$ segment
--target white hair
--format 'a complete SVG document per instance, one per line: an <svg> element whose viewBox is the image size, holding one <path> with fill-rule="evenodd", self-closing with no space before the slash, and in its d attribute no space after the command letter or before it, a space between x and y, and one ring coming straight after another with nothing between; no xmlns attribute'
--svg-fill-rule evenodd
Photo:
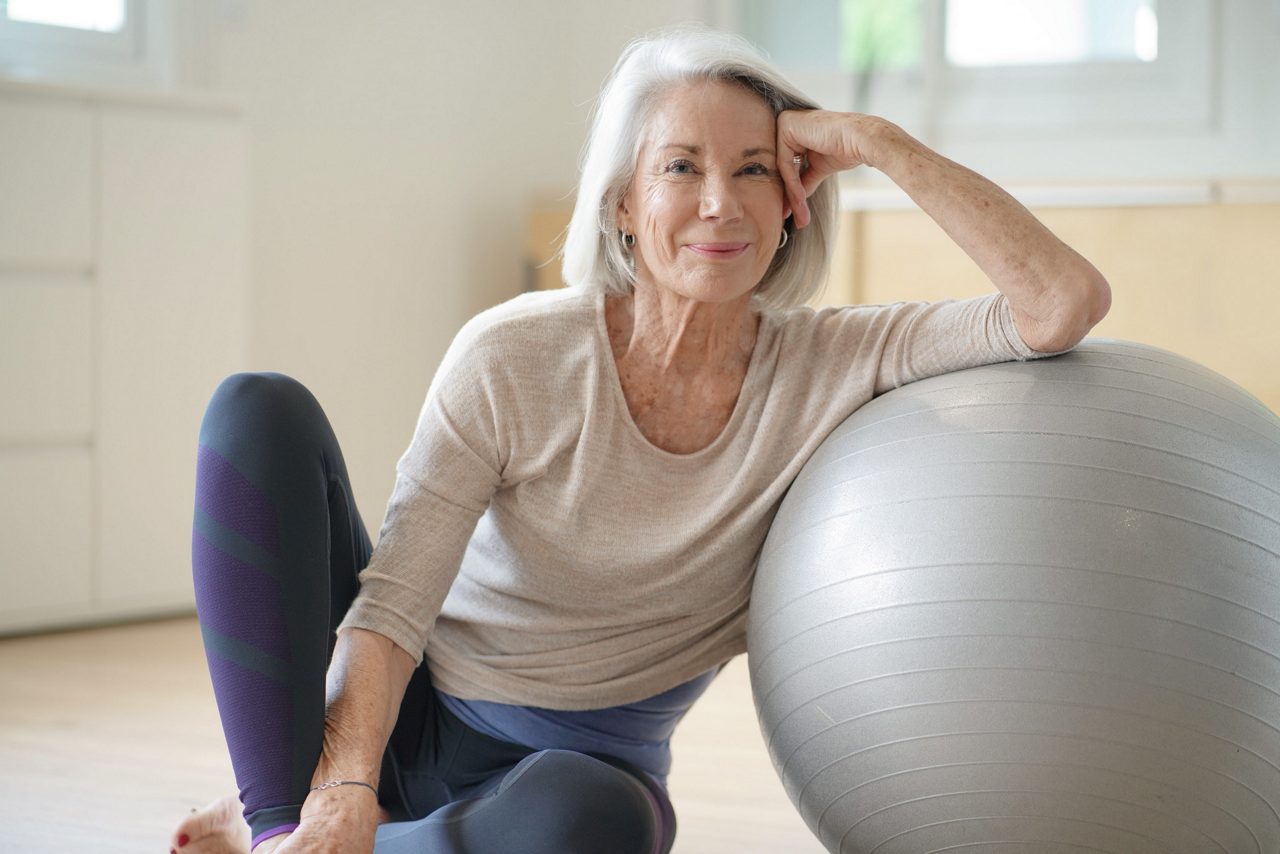
<svg viewBox="0 0 1280 854"><path fill-rule="evenodd" d="M630 294L635 282L634 271L617 223L619 206L634 178L645 127L656 104L671 88L701 81L723 81L740 85L760 96L776 116L785 110L814 109L818 106L784 78L749 42L738 36L685 25L634 40L624 50L598 97L590 132L583 151L576 203L564 243L562 275L569 286L603 290L608 293ZM802 304L820 288L826 277L835 236L838 192L834 180L826 180L810 196L811 223L798 231L790 217L783 226L790 236L785 246L778 251L754 293L760 308L779 309Z"/></svg>

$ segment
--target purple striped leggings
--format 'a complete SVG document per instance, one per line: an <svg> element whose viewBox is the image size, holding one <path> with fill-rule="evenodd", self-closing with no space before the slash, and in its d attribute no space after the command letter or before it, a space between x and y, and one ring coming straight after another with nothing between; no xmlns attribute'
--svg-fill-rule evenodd
<svg viewBox="0 0 1280 854"><path fill-rule="evenodd" d="M254 843L296 827L323 740L325 676L339 623L358 590L358 574L370 558L370 542L353 500L345 466L330 424L312 394L298 382L280 374L236 374L219 385L206 412L200 433L192 554L196 599L207 659L226 740ZM439 704L424 663L411 680L384 757L378 796L394 821L379 828L376 854L493 852L648 854L670 850L676 822L666 792L646 774L613 757L509 744L469 729Z"/></svg>

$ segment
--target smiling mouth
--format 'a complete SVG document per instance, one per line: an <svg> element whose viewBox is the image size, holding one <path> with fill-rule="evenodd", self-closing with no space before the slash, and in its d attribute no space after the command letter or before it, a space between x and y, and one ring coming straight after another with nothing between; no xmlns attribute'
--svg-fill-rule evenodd
<svg viewBox="0 0 1280 854"><path fill-rule="evenodd" d="M749 243L710 243L688 244L687 248L704 257L725 259L739 256L747 250Z"/></svg>

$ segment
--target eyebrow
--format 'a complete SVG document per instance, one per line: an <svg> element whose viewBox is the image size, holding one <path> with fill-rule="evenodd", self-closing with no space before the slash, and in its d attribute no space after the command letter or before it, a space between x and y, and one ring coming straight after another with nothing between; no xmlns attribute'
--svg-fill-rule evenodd
<svg viewBox="0 0 1280 854"><path fill-rule="evenodd" d="M661 150L676 149L697 155L703 152L701 146L678 143L672 143L663 146ZM741 157L751 157L763 154L775 155L775 149L768 147L754 147L743 150Z"/></svg>

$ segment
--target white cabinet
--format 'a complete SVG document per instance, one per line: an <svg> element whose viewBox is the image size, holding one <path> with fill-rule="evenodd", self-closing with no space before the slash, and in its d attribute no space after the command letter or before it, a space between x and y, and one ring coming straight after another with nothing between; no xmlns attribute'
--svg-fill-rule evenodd
<svg viewBox="0 0 1280 854"><path fill-rule="evenodd" d="M0 453L6 446L55 443L88 446L93 433L93 289L87 275L0 273L0 397Z"/></svg>
<svg viewBox="0 0 1280 854"><path fill-rule="evenodd" d="M0 91L0 263L1 267L87 269L92 262L93 128L94 111L77 99L21 98L7 97Z"/></svg>
<svg viewBox="0 0 1280 854"><path fill-rule="evenodd" d="M247 153L243 120L235 109L183 99L124 100L108 94L25 89L7 85L0 89L0 528L0 633L185 611L191 609L190 542L196 439L203 406L220 378L245 366L247 323Z"/></svg>
<svg viewBox="0 0 1280 854"><path fill-rule="evenodd" d="M0 544L0 626L27 618L29 626L50 622L71 622L90 612L93 603L92 504L92 455L89 447L47 446L0 450L0 516L6 529Z"/></svg>

